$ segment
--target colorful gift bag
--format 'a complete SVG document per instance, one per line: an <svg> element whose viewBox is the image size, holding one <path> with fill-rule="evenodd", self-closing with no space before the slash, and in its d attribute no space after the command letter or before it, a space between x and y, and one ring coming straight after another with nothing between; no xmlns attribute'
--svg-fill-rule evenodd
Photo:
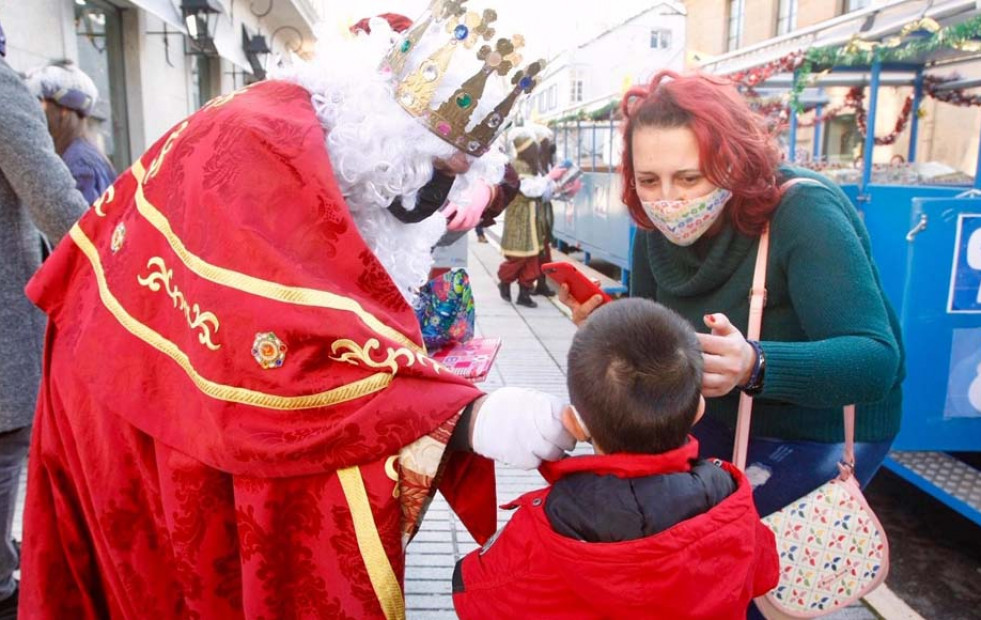
<svg viewBox="0 0 981 620"><path fill-rule="evenodd" d="M420 290L415 307L416 316L420 324L424 343L430 353L451 344L468 342L474 335L474 302L468 274L462 269L454 269L426 283Z"/></svg>

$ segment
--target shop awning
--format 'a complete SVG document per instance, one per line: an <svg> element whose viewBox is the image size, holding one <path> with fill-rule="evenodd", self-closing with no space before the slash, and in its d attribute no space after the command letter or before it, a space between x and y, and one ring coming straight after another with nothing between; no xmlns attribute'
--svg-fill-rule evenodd
<svg viewBox="0 0 981 620"><path fill-rule="evenodd" d="M252 74L253 70L245 54L240 22L237 26L230 15L221 15L218 19L214 40L215 46L220 56L232 63L245 72Z"/></svg>
<svg viewBox="0 0 981 620"><path fill-rule="evenodd" d="M186 33L186 27L182 20L180 12L174 2L170 0L129 0L133 5L162 20L169 25L177 29L182 33Z"/></svg>

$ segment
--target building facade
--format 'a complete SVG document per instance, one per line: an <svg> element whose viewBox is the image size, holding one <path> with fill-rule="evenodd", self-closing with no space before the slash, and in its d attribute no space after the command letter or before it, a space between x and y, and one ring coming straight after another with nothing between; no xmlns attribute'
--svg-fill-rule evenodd
<svg viewBox="0 0 981 620"><path fill-rule="evenodd" d="M323 13L325 0L0 0L0 21L8 37L7 62L15 69L22 72L54 60L73 59L98 85L100 99L94 115L106 152L118 170L124 169L176 123L217 95L228 93L262 77L263 71L293 54L305 56L313 49L313 26ZM190 10L204 6L219 12L203 13L201 21L187 16ZM260 54L259 35L270 52Z"/></svg>
<svg viewBox="0 0 981 620"><path fill-rule="evenodd" d="M714 59L777 41L794 33L860 11L877 10L899 12L904 4L895 0L688 0L687 65L689 69L706 68L712 73ZM978 155L978 137L981 133L981 111L976 107L956 107L927 97L922 101L917 144L917 159L921 162L934 162L970 175L975 173ZM842 113L824 124L818 134L819 146L815 149L813 128L800 128L797 137L797 156L806 158L817 152L830 161L848 162L860 156L862 139L853 113ZM909 86L881 87L878 101L875 134L883 137L892 131L906 99L913 89ZM892 145L875 147L874 163L882 164L908 157L910 133L908 127ZM962 63L948 70L929 70L929 74L948 75L955 73L963 78L981 77L981 63ZM821 90L827 101L826 108L839 106L845 99L849 88L832 87ZM909 10L926 9L928 5L941 4L909 1ZM861 27L859 23L852 28L857 35Z"/></svg>
<svg viewBox="0 0 981 620"><path fill-rule="evenodd" d="M685 5L676 1L655 2L550 60L541 80L532 95L523 105L521 113L524 118L544 123L593 111L616 103L632 84L647 82L656 71L666 68L681 70L684 66L686 28Z"/></svg>

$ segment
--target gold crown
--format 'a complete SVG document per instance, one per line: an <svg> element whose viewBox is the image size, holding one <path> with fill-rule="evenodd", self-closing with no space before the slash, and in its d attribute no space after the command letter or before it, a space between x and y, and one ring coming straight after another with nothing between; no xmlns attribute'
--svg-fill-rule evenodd
<svg viewBox="0 0 981 620"><path fill-rule="evenodd" d="M506 76L523 61L518 51L525 44L522 35L498 39L494 45L483 44L474 57L484 65L478 71L457 88L450 98L433 107L433 99L455 54L459 49L472 50L480 40L490 41L496 33L491 26L497 19L496 11L487 8L482 15L465 10L464 6L468 0L433 0L426 15L389 52L384 64L398 80L394 95L399 104L437 136L468 154L479 157L489 149L521 94L529 92L537 85L537 76L544 69L545 60L538 60L515 72L511 79L511 90L473 129L467 130L491 74ZM424 39L445 34L450 36L437 49L415 66L407 66L409 57Z"/></svg>

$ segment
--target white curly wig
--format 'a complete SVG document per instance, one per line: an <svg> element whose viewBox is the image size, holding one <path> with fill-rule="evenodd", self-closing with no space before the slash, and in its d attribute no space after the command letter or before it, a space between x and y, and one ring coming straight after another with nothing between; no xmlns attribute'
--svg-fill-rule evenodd
<svg viewBox="0 0 981 620"><path fill-rule="evenodd" d="M404 110L393 97L395 82L390 75L378 70L391 45L400 38L383 18L375 18L370 21L371 34L362 33L352 38L321 29L314 60L286 68L277 78L295 82L311 92L314 108L327 132L326 142L336 178L362 236L408 301L414 301L416 289L425 282L432 264L431 249L445 232L445 219L437 214L417 224L404 224L389 212L388 207L398 196L407 210L415 208L417 193L432 177L434 158L448 159L458 150L438 137ZM457 177L449 196L450 201L466 204L469 186L478 178L493 186L502 179L507 158L493 150L472 162L469 172ZM452 65L433 101L443 101L473 73L474 66L461 63ZM486 96L477 108L472 123L479 122L504 95ZM418 49L415 63L433 48Z"/></svg>

